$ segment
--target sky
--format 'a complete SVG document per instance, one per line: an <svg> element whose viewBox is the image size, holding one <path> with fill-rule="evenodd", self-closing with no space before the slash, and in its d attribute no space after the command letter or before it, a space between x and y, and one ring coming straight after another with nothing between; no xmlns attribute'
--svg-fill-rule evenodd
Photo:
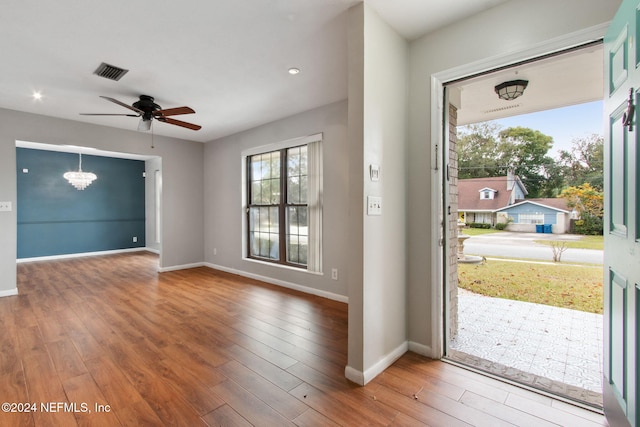
<svg viewBox="0 0 640 427"><path fill-rule="evenodd" d="M549 151L549 155L557 159L559 150L570 150L572 139L589 136L593 134L604 135L603 118L603 101L596 101L587 103L506 118L492 121L505 128L518 126L530 128L541 132L546 135L553 137L554 143L553 148Z"/></svg>

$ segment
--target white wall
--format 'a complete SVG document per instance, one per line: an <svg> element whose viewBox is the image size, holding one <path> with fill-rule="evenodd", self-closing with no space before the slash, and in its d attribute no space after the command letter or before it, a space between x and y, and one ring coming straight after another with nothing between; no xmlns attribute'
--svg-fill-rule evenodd
<svg viewBox="0 0 640 427"><path fill-rule="evenodd" d="M150 134L99 126L8 110L0 109L0 201L12 201L15 211L0 214L0 293L16 288L16 248L17 222L15 208L17 199L16 186L16 140L61 145L72 145L98 148L102 150L158 156L163 157L164 192L163 215L164 222L161 267L170 267L203 262L203 164L202 159L203 147L201 143L155 136L155 149L150 149Z"/></svg>
<svg viewBox="0 0 640 427"><path fill-rule="evenodd" d="M436 163L435 152L437 129L432 129L431 117L432 76L447 75L457 78L456 70L483 72L487 64L504 65L510 61L526 59L522 52L543 51L545 46L554 45L559 38L579 41L583 30L609 22L621 1L583 0L541 0L535 1L513 0L421 38L411 43L409 51L410 86L409 105L409 198L408 204L409 222L409 266L408 270L409 292L409 340L431 356L439 356L436 322L440 315L437 311L441 304L433 299L434 289L442 286L438 271L441 271L437 229L438 215L437 205L440 190L439 175L434 169ZM438 118L436 113L433 118L436 125Z"/></svg>
<svg viewBox="0 0 640 427"><path fill-rule="evenodd" d="M339 300L345 301L347 293L346 285L350 266L350 255L347 241L348 195L346 190L348 183L347 101L341 101L211 142L206 144L204 154L205 208L205 260L212 267L256 278ZM243 259L242 247L243 239L242 226L244 215L242 208L242 150L318 133L323 133L324 194L323 199L323 275L308 273L299 269L289 268ZM338 268L338 281L331 279L331 268Z"/></svg>
<svg viewBox="0 0 640 427"><path fill-rule="evenodd" d="M407 42L364 3L349 10L349 116L350 246L354 262L349 279L349 347L347 377L356 383L365 384L388 366L407 350L406 297L406 263L407 139L406 135L407 91ZM367 196L382 197L382 214L378 216L366 215ZM380 166L380 181L372 181L369 176L370 165Z"/></svg>

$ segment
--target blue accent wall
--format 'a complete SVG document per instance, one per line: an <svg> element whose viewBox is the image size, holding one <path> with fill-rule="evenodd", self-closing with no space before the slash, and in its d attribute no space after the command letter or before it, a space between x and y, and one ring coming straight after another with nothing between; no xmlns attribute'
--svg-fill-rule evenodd
<svg viewBox="0 0 640 427"><path fill-rule="evenodd" d="M26 258L143 247L145 246L145 186L143 174L145 167L144 161L85 155L82 156L82 170L96 174L98 178L84 190L77 190L62 177L65 172L78 170L78 154L67 153L21 148L16 148L17 174L17 258ZM133 237L137 237L137 242L133 243ZM27 174L22 169L29 169Z"/></svg>

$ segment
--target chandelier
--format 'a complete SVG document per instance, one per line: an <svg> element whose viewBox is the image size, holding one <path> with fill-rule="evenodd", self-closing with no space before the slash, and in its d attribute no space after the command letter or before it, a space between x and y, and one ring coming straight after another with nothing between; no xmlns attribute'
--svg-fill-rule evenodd
<svg viewBox="0 0 640 427"><path fill-rule="evenodd" d="M93 182L97 177L94 173L82 171L82 155L83 154L79 153L79 171L73 171L67 172L62 176L72 185L79 190L83 190Z"/></svg>

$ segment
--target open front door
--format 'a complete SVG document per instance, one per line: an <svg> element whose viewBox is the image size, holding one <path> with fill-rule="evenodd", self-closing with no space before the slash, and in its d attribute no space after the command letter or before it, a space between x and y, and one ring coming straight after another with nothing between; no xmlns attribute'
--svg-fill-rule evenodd
<svg viewBox="0 0 640 427"><path fill-rule="evenodd" d="M640 189L640 176L637 166L640 153L638 149L637 112L634 108L640 88L640 49L638 45L638 21L640 17L640 0L624 0L605 37L605 109L607 120L605 124L605 201L604 310L604 399L605 414L611 426L627 425L640 426L637 397L640 384L637 378L640 320L638 313L640 302L640 197L637 193Z"/></svg>

